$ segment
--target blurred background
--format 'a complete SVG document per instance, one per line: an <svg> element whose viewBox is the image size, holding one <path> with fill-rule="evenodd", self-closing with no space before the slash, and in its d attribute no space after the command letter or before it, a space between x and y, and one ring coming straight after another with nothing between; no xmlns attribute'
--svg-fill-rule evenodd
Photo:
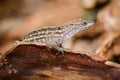
<svg viewBox="0 0 120 80"><path fill-rule="evenodd" d="M107 36L103 35L110 31L107 28L106 30L106 26L110 28L108 25L112 22L114 25L114 21L111 21L111 15L109 18L109 13L113 12L112 15L112 17L118 18L120 6L120 1L118 0L0 0L0 53L4 53L3 54L11 48L14 44L16 40L20 40L24 35L34 30L38 29L42 27L51 26L58 26L62 25L71 20L81 18L95 21L95 25L88 29L80 32L70 39L63 44L64 47L69 49L72 51L84 51L95 52L100 45L101 45L103 41L108 35L107 33ZM116 49L119 55L120 50ZM119 23L119 20L116 22ZM120 28L117 28L118 31ZM104 12L107 11L108 9L108 12ZM108 22L105 21L109 20L108 21ZM69 42L69 46L68 44Z"/></svg>

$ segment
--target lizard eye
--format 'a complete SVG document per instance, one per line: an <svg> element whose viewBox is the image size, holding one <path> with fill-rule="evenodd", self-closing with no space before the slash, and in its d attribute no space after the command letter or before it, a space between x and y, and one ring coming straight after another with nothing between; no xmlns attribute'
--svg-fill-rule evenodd
<svg viewBox="0 0 120 80"><path fill-rule="evenodd" d="M88 23L86 21L82 21L82 24L85 25Z"/></svg>

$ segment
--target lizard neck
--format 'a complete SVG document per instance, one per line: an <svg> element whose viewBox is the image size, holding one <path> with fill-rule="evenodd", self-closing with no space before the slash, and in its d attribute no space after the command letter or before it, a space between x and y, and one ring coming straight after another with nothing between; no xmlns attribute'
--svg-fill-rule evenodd
<svg viewBox="0 0 120 80"><path fill-rule="evenodd" d="M82 30L83 30L83 26L81 25L77 25L79 24L75 25L69 24L70 25L65 25L63 28L63 37L64 35L63 41L67 40L68 39L74 35L78 32Z"/></svg>

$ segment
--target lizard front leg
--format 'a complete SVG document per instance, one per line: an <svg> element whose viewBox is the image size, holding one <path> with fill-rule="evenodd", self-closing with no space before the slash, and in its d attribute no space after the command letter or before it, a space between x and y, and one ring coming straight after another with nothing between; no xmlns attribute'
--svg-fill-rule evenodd
<svg viewBox="0 0 120 80"><path fill-rule="evenodd" d="M61 52L64 56L64 50L65 50L62 46L62 44L56 44L51 46L56 49L58 52L55 54L57 55Z"/></svg>

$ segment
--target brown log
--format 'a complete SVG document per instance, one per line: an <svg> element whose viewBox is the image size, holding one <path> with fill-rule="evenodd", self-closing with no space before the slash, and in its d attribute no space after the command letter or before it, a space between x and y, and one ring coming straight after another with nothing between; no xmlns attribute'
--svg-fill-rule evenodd
<svg viewBox="0 0 120 80"><path fill-rule="evenodd" d="M93 56L85 55L87 54L69 52L65 51L64 53L66 54L62 55L61 53L57 55L55 55L58 51L55 50L46 46L39 46L31 44L27 45L20 45L11 51L6 52L6 54L2 56L1 55L0 64L0 80L120 80L120 68L114 67L109 66L105 64L105 60L103 61L98 61L92 58ZM98 57L99 59L99 56Z"/></svg>

